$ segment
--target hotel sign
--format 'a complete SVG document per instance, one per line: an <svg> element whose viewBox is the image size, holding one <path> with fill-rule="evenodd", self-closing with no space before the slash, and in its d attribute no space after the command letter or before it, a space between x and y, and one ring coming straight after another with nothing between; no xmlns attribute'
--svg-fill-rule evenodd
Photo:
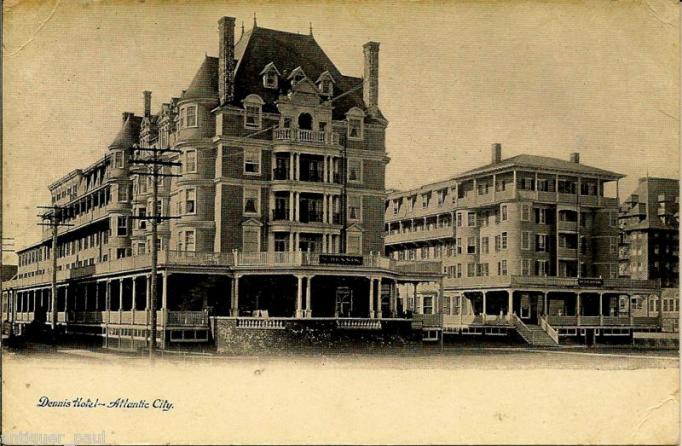
<svg viewBox="0 0 682 446"><path fill-rule="evenodd" d="M578 278L578 285L582 287L601 287L603 284L603 279L601 278Z"/></svg>
<svg viewBox="0 0 682 446"><path fill-rule="evenodd" d="M363 257L361 256L337 255L333 254L319 254L319 264L334 265L346 265L361 266L363 263Z"/></svg>

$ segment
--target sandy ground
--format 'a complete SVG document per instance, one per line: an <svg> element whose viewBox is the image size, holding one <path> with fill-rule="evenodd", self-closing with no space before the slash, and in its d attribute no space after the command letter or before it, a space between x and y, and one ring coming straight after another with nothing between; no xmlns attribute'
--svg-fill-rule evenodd
<svg viewBox="0 0 682 446"><path fill-rule="evenodd" d="M408 350L349 352L320 352L244 357L166 355L151 364L147 358L60 347L41 353L5 353L3 359L3 422L7 444L31 433L62 435L65 443L84 438L108 444L139 443L477 443L635 443L664 444L677 443L679 428L679 363L675 352L622 349L570 349L543 351L524 348L481 348L457 347ZM107 404L119 398L150 403L150 408L114 408L38 407L41 396L54 401L95 398ZM173 405L171 409L153 408L156 399Z"/></svg>

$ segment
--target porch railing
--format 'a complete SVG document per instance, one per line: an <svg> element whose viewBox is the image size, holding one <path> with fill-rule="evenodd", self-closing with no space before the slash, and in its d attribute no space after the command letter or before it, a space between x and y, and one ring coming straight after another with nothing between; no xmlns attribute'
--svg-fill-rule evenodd
<svg viewBox="0 0 682 446"><path fill-rule="evenodd" d="M208 314L203 311L168 311L168 325L197 326L203 326L208 325Z"/></svg>
<svg viewBox="0 0 682 446"><path fill-rule="evenodd" d="M511 321L517 331L529 344L533 345L534 341L534 332L527 327L515 313L513 313L512 316Z"/></svg>
<svg viewBox="0 0 682 446"><path fill-rule="evenodd" d="M544 315L539 318L540 324L540 326L555 343L559 344L559 338L558 333L547 321Z"/></svg>
<svg viewBox="0 0 682 446"><path fill-rule="evenodd" d="M285 319L275 319L247 318L240 317L236 319L236 324L237 328L248 329L271 329L276 330L285 329Z"/></svg>
<svg viewBox="0 0 682 446"><path fill-rule="evenodd" d="M338 319L336 322L338 328L343 329L370 330L381 330L381 324L380 320L364 319Z"/></svg>

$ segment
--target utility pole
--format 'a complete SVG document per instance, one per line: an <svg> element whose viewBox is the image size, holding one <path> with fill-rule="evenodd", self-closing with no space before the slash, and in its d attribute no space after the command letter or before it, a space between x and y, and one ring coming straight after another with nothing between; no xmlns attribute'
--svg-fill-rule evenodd
<svg viewBox="0 0 682 446"><path fill-rule="evenodd" d="M57 311L57 269L58 231L59 227L64 227L73 226L73 224L65 223L64 218L65 208L61 206L40 206L39 208L49 210L38 216L42 218L41 226L50 226L52 235L51 246L51 259L52 263L51 274L51 310L51 319L50 326L54 337L56 333Z"/></svg>
<svg viewBox="0 0 682 446"><path fill-rule="evenodd" d="M129 149L130 153L129 163L138 165L149 166L151 171L141 170L132 172L140 176L152 176L152 208L150 217L132 216L133 219L151 220L151 229L152 235L151 248L150 301L150 330L149 354L152 361L156 352L157 316L156 312L157 302L158 237L158 223L162 220L181 218L177 216L163 216L158 213L158 183L160 178L182 176L177 174L165 173L159 171L165 166L181 166L180 162L163 160L163 155L171 153L181 153L183 151L164 148L142 148L135 145ZM150 152L150 157L138 158L141 152Z"/></svg>

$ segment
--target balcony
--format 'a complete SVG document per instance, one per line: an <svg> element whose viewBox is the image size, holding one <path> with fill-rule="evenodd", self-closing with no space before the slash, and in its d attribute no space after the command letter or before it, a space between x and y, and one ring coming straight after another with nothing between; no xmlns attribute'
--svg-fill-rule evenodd
<svg viewBox="0 0 682 446"><path fill-rule="evenodd" d="M559 231L565 231L576 232L577 230L577 222L575 221L564 221L560 220L557 225Z"/></svg>
<svg viewBox="0 0 682 446"><path fill-rule="evenodd" d="M289 142L316 145L339 145L339 136L335 133L289 128L279 128L274 130L273 135L273 140L277 142Z"/></svg>
<svg viewBox="0 0 682 446"><path fill-rule="evenodd" d="M322 212L318 211L310 211L308 212L301 212L299 216L299 221L302 223L323 223L323 217Z"/></svg>
<svg viewBox="0 0 682 446"><path fill-rule="evenodd" d="M300 173L300 181L313 182L324 182L324 176L322 170L302 170Z"/></svg>
<svg viewBox="0 0 682 446"><path fill-rule="evenodd" d="M580 204L584 206L587 206L594 207L598 206L601 198L595 195L580 195Z"/></svg>
<svg viewBox="0 0 682 446"><path fill-rule="evenodd" d="M394 244L405 243L420 242L438 239L450 238L454 237L454 233L453 228L448 226L449 227L443 227L432 229L399 233L390 233L385 235L385 245Z"/></svg>
<svg viewBox="0 0 682 446"><path fill-rule="evenodd" d="M559 247L557 251L557 254L559 258L572 259L576 259L577 253L577 248Z"/></svg>
<svg viewBox="0 0 682 446"><path fill-rule="evenodd" d="M290 212L289 208L277 208L272 211L272 220L275 221L285 221L289 220L289 214Z"/></svg>

